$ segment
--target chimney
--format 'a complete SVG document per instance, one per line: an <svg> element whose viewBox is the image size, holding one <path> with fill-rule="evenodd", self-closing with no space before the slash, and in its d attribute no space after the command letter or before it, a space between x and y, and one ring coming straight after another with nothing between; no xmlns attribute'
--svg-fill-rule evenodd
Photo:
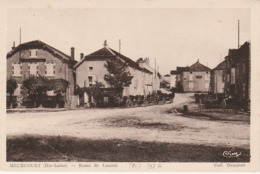
<svg viewBox="0 0 260 174"><path fill-rule="evenodd" d="M74 47L71 47L71 57L74 61L74 57L75 53L74 55L75 49Z"/></svg>
<svg viewBox="0 0 260 174"><path fill-rule="evenodd" d="M15 48L15 42L14 40L12 50L16 49Z"/></svg>
<svg viewBox="0 0 260 174"><path fill-rule="evenodd" d="M103 47L107 47L107 40L105 40L103 45L105 46Z"/></svg>
<svg viewBox="0 0 260 174"><path fill-rule="evenodd" d="M145 61L148 66L149 64L149 58L147 56L144 61Z"/></svg>
<svg viewBox="0 0 260 174"><path fill-rule="evenodd" d="M83 59L84 57L84 53L80 53L80 59Z"/></svg>

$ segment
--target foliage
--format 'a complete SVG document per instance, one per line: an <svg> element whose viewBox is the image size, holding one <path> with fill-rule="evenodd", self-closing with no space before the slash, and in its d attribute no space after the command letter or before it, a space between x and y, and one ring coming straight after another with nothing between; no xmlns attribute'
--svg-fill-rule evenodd
<svg viewBox="0 0 260 174"><path fill-rule="evenodd" d="M49 88L49 81L46 77L42 76L29 76L28 78L23 81L23 87L27 89L28 89L29 94L42 94L46 93Z"/></svg>
<svg viewBox="0 0 260 174"><path fill-rule="evenodd" d="M133 77L130 72L126 71L127 65L123 63L123 62L118 59L111 59L107 61L107 65L106 63L105 66L109 74L105 74L104 79L111 87L117 89L117 90L121 89L125 87L128 87L131 83L131 81Z"/></svg>
<svg viewBox="0 0 260 174"><path fill-rule="evenodd" d="M96 82L96 83L87 89L87 92L91 97L92 95L95 101L98 106L102 105L104 100L104 92L102 88L105 86L100 82Z"/></svg>
<svg viewBox="0 0 260 174"><path fill-rule="evenodd" d="M50 81L49 79L48 88L49 90L53 90L55 94L60 94L65 93L67 88L68 88L69 84L69 82L67 80L63 79L51 79Z"/></svg>
<svg viewBox="0 0 260 174"><path fill-rule="evenodd" d="M178 92L182 92L180 93L184 92L183 86L182 85L180 81L178 81L176 85L177 90L175 91Z"/></svg>
<svg viewBox="0 0 260 174"><path fill-rule="evenodd" d="M11 78L7 80L7 89L6 87L7 93L10 93L8 94L13 95L14 91L15 91L18 85L17 86L17 81L13 78L11 76Z"/></svg>
<svg viewBox="0 0 260 174"><path fill-rule="evenodd" d="M129 71L127 71L127 64L124 63L118 59L111 59L107 61L107 65L106 63L105 66L108 72L108 74L105 74L104 79L114 90L115 91L115 95L111 96L116 104L120 104L122 101L122 94L124 87L129 87L131 83L133 77Z"/></svg>

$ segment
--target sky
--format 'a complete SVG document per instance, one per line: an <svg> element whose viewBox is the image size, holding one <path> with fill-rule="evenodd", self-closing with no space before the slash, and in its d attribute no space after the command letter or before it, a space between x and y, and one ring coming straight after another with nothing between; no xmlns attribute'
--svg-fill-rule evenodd
<svg viewBox="0 0 260 174"><path fill-rule="evenodd" d="M196 8L188 8L182 9L178 8L160 9L133 8L129 9L100 9L96 8L86 9L82 8L65 9L43 8L39 9L31 8L26 9L8 9L7 14L7 50L10 51L14 40L17 46L19 43L19 27L22 31L21 42L23 43L35 40L40 40L52 46L69 55L71 47L75 47L75 59L80 60L80 53L87 55L103 47L104 40L107 40L108 46L117 51L119 50L119 38L121 41L121 53L135 61L141 57L150 57L150 66L155 67L155 59L161 75L169 74L171 70L175 70L177 66L190 66L199 59L199 62L211 68L216 67L224 58L228 53L228 49L234 48L238 48L238 20L240 20L240 45L247 41L250 41L250 9L242 9L220 8L216 9Z"/></svg>

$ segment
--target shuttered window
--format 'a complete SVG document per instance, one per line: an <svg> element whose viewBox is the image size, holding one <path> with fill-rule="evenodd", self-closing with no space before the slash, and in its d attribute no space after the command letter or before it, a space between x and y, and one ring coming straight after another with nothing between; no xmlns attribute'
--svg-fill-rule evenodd
<svg viewBox="0 0 260 174"><path fill-rule="evenodd" d="M28 66L29 70L29 74L32 75L37 75L38 73L38 63L29 63Z"/></svg>
<svg viewBox="0 0 260 174"><path fill-rule="evenodd" d="M13 63L12 66L12 76L21 76L22 74L22 64L18 63Z"/></svg>
<svg viewBox="0 0 260 174"><path fill-rule="evenodd" d="M51 62L47 63L45 63L45 75L48 76L54 76L55 74L55 63Z"/></svg>

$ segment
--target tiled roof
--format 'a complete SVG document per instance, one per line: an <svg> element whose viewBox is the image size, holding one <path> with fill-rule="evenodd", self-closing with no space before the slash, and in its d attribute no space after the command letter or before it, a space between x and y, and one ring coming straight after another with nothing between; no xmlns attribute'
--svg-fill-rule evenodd
<svg viewBox="0 0 260 174"><path fill-rule="evenodd" d="M170 73L172 75L179 74L176 70L171 70Z"/></svg>
<svg viewBox="0 0 260 174"><path fill-rule="evenodd" d="M130 66L140 70L146 71L147 72L148 70L150 74L151 72L149 70L141 68L138 63L127 57L110 48L106 47L104 47L100 49L88 55L87 55L75 65L75 69L76 68L86 60L94 60L103 59L114 58L118 57Z"/></svg>
<svg viewBox="0 0 260 174"><path fill-rule="evenodd" d="M188 66L186 67L178 67L176 68L177 70L178 75L179 74L184 71L189 71L189 67Z"/></svg>
<svg viewBox="0 0 260 174"><path fill-rule="evenodd" d="M213 70L222 70L226 69L226 60L223 61L214 68Z"/></svg>
<svg viewBox="0 0 260 174"><path fill-rule="evenodd" d="M21 44L18 46L14 48L14 49L7 53L7 58L11 57L12 55L21 50L26 49L40 48L44 49L48 51L52 54L61 58L64 58L74 62L75 64L77 61L71 58L71 57L57 49L39 40L33 40L35 41L31 41L26 43Z"/></svg>
<svg viewBox="0 0 260 174"><path fill-rule="evenodd" d="M188 71L210 71L211 69L204 65L200 63L199 62L198 60L197 62L192 65L188 68Z"/></svg>

